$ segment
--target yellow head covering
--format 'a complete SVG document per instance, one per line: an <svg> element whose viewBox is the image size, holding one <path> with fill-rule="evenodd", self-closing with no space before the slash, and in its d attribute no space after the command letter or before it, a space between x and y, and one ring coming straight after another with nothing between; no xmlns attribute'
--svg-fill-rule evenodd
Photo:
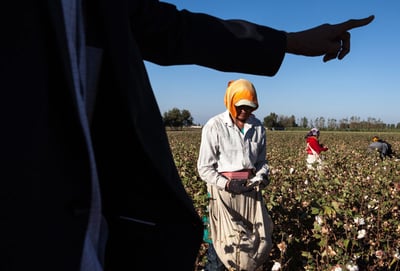
<svg viewBox="0 0 400 271"><path fill-rule="evenodd" d="M256 91L253 85L250 81L243 79L236 80L232 80L228 82L228 86L225 93L224 102L226 107L231 114L232 118L236 118L237 114L235 106L243 105L247 105L253 107L255 111L258 107L258 103Z"/></svg>

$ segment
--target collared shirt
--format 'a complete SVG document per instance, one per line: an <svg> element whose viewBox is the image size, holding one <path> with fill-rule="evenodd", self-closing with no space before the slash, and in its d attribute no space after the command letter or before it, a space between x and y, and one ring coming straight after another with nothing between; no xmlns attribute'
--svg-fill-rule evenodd
<svg viewBox="0 0 400 271"><path fill-rule="evenodd" d="M256 175L250 181L259 181L263 179L263 175L268 175L268 166L266 156L266 132L261 122L252 114L244 125L243 134L240 130L234 123L230 117L229 112L226 111L213 117L206 123L202 129L202 137L200 147L199 156L197 164L200 177L209 184L217 185L220 189L224 189L227 181L219 172L232 171L238 171L244 169L255 169Z"/></svg>

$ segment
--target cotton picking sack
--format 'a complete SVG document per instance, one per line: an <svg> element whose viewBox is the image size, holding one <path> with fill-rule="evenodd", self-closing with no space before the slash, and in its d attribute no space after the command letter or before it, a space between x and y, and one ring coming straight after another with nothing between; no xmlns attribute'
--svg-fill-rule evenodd
<svg viewBox="0 0 400 271"><path fill-rule="evenodd" d="M208 191L210 195L209 218L211 239L216 252L219 258L228 270L232 270L239 271L243 270L248 271L254 271L265 263L268 258L272 246L271 233L272 235L273 224L265 205L261 192L258 188L255 190L245 194L235 195L220 189L212 185L208 185Z"/></svg>
<svg viewBox="0 0 400 271"><path fill-rule="evenodd" d="M307 143L307 147L311 149L312 154L307 155L307 159L306 160L307 164L307 168L310 169L314 169L314 165L317 164L317 168L319 171L322 167L324 163L322 157L311 147L309 143Z"/></svg>

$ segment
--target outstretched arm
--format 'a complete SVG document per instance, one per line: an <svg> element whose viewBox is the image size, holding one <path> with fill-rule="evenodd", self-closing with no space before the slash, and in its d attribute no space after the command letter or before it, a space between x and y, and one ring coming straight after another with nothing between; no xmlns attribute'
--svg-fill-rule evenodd
<svg viewBox="0 0 400 271"><path fill-rule="evenodd" d="M274 76L279 70L286 53L307 56L323 56L324 62L337 58L342 59L350 50L350 29L367 25L374 19L374 15L361 19L353 19L337 24L325 24L297 32L289 32L239 19L224 19L201 13L197 13L186 10L178 10L174 5L156 0L128 1L132 4L130 8L132 33L140 49L141 56L146 60L163 66L193 64L226 72L235 72L258 75Z"/></svg>

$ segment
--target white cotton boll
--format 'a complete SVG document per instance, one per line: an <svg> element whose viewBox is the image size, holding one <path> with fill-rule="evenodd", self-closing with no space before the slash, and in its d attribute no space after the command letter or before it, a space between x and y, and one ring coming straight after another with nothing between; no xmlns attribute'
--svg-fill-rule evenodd
<svg viewBox="0 0 400 271"><path fill-rule="evenodd" d="M290 168L290 171L289 169L290 174L292 174L296 171L295 170L294 168Z"/></svg>
<svg viewBox="0 0 400 271"><path fill-rule="evenodd" d="M281 264L278 262L274 262L274 264L272 268L271 267L271 271L279 271L281 268Z"/></svg>
<svg viewBox="0 0 400 271"><path fill-rule="evenodd" d="M400 260L400 254L398 250L396 250L393 255L393 256L399 260Z"/></svg>
<svg viewBox="0 0 400 271"><path fill-rule="evenodd" d="M355 224L360 225L364 225L365 223L365 222L364 218L358 218L358 217L354 219Z"/></svg>
<svg viewBox="0 0 400 271"><path fill-rule="evenodd" d="M352 262L351 262L346 265L346 269L350 271L359 271L359 269L357 265L356 265Z"/></svg>
<svg viewBox="0 0 400 271"><path fill-rule="evenodd" d="M315 220L320 226L323 222L323 221L321 217L320 216L316 216L315 219Z"/></svg>
<svg viewBox="0 0 400 271"><path fill-rule="evenodd" d="M357 239L361 239L365 237L366 235L366 230L364 229L360 230L359 229Z"/></svg>

